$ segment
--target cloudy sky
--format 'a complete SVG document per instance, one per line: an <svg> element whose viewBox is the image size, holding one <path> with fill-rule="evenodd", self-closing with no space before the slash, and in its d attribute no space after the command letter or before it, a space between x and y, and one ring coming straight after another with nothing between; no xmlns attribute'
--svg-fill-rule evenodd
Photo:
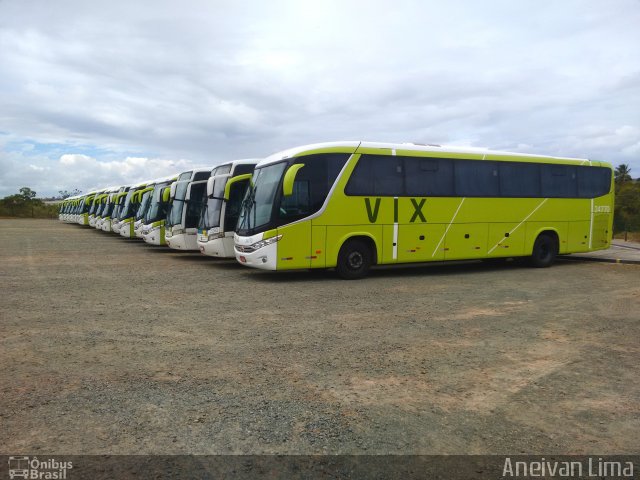
<svg viewBox="0 0 640 480"><path fill-rule="evenodd" d="M0 197L27 185L43 196L76 188L86 191L94 187L130 183L237 158L260 157L300 144L343 139L464 145L534 153L583 157L631 164L633 176L640 176L640 0L488 0L406 1L402 0L266 1L0 0Z"/></svg>

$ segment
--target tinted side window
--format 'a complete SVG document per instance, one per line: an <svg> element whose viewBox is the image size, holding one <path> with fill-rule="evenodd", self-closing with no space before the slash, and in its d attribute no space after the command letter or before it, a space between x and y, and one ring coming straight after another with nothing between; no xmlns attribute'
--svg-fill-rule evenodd
<svg viewBox="0 0 640 480"><path fill-rule="evenodd" d="M345 189L345 193L348 195L371 195L374 193L373 170L371 161L369 161L370 157L362 155L359 159L350 177Z"/></svg>
<svg viewBox="0 0 640 480"><path fill-rule="evenodd" d="M611 180L611 171L609 168L601 167L578 167L578 196L585 198L593 198L607 194L610 190Z"/></svg>
<svg viewBox="0 0 640 480"><path fill-rule="evenodd" d="M185 228L195 228L197 227L200 215L203 205L202 200L206 187L206 183L200 183L191 185L191 192L190 199L186 204Z"/></svg>
<svg viewBox="0 0 640 480"><path fill-rule="evenodd" d="M371 195L400 196L404 194L404 183L403 158L401 157L382 155L362 155L359 160L350 179L345 191L349 195Z"/></svg>
<svg viewBox="0 0 640 480"><path fill-rule="evenodd" d="M255 165L251 164L238 164L240 165L236 165L235 170L234 168L233 176L235 176L245 174L252 174L254 170Z"/></svg>
<svg viewBox="0 0 640 480"><path fill-rule="evenodd" d="M455 191L457 196L466 197L474 197L481 196L494 197L499 196L499 179L497 162L462 160L456 160L454 164Z"/></svg>
<svg viewBox="0 0 640 480"><path fill-rule="evenodd" d="M593 198L610 192L611 170L604 167L542 164L522 162L506 162L420 157L405 157L385 155L361 155L345 190L346 195L376 196L449 196L472 197Z"/></svg>
<svg viewBox="0 0 640 480"><path fill-rule="evenodd" d="M500 190L501 197L540 197L540 166L535 164L504 162L499 162Z"/></svg>
<svg viewBox="0 0 640 480"><path fill-rule="evenodd" d="M541 193L542 197L565 198L577 197L577 182L576 167L565 165L557 165L541 164Z"/></svg>
<svg viewBox="0 0 640 480"><path fill-rule="evenodd" d="M225 204L225 208L224 227L225 231L231 231L235 230L240 212L241 204L247 188L249 184L249 180L245 180L233 184L229 193L229 199Z"/></svg>
<svg viewBox="0 0 640 480"><path fill-rule="evenodd" d="M199 172L195 174L194 179L193 181L206 180L210 177L211 173L209 172Z"/></svg>
<svg viewBox="0 0 640 480"><path fill-rule="evenodd" d="M396 196L404 194L404 175L402 158L393 156L388 157L380 156L373 156L373 171L374 191L376 195L381 195Z"/></svg>
<svg viewBox="0 0 640 480"><path fill-rule="evenodd" d="M451 196L455 195L453 181L453 161L446 159L410 157L404 157L406 195L413 196Z"/></svg>
<svg viewBox="0 0 640 480"><path fill-rule="evenodd" d="M337 177L350 155L346 154L319 154L304 156L296 159L295 163L303 163L304 165L297 173L293 187L293 195L286 197L282 196L279 212L279 218L290 221L310 215L316 212L322 207L330 189L333 185Z"/></svg>
<svg viewBox="0 0 640 480"><path fill-rule="evenodd" d="M217 167L212 171L211 176L225 174L230 173L231 169L231 164L224 164L226 165L221 165Z"/></svg>

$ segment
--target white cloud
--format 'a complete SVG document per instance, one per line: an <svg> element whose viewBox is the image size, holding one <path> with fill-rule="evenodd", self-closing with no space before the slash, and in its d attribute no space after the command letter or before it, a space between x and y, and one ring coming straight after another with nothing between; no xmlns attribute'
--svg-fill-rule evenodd
<svg viewBox="0 0 640 480"><path fill-rule="evenodd" d="M53 162L45 157L34 157L38 163L26 164L27 158L21 151L8 154L0 152L0 171L5 172L0 183L0 191L5 195L16 193L21 186L29 186L41 196L55 195L60 190L69 190L78 189L85 192L108 186L131 184L151 179L160 178L186 171L196 166L207 167L214 165L197 165L184 159L174 160L140 157L128 157L123 160L103 162L85 154L65 154Z"/></svg>
<svg viewBox="0 0 640 480"><path fill-rule="evenodd" d="M57 173L57 181L73 181L73 187L87 191L111 185L120 185L137 183L146 180L164 177L185 171L193 167L193 163L185 160L169 160L139 157L128 157L120 161L101 162L94 158L83 154L66 154L61 156L54 169Z"/></svg>

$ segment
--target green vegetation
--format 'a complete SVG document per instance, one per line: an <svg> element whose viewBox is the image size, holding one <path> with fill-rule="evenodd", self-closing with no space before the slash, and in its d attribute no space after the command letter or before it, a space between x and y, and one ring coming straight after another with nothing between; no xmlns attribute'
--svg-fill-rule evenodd
<svg viewBox="0 0 640 480"><path fill-rule="evenodd" d="M41 200L36 198L36 192L27 187L21 187L18 193L0 199L0 216L5 217L19 217L42 218L55 218L58 214L58 204L46 204Z"/></svg>
<svg viewBox="0 0 640 480"><path fill-rule="evenodd" d="M58 199L65 199L72 196L76 196L80 194L82 190L76 189L72 191L65 190L61 190L57 193L59 193Z"/></svg>
<svg viewBox="0 0 640 480"><path fill-rule="evenodd" d="M630 174L631 170L629 166L625 164L620 164L615 171L615 182L616 190L614 216L614 233L629 232L640 232L640 179L633 180Z"/></svg>

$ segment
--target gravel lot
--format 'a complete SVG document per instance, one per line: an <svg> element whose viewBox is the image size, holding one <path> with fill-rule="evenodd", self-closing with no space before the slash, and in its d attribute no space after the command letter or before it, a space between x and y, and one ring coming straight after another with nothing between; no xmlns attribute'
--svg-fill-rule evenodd
<svg viewBox="0 0 640 480"><path fill-rule="evenodd" d="M501 266L474 263L375 269L365 281L339 281L332 272L269 273L247 269L235 263L153 246L82 227L44 220L0 220L0 363L0 454L47 454L382 453L511 453L636 453L640 452L640 266L561 261L551 269L532 269L512 263Z"/></svg>

